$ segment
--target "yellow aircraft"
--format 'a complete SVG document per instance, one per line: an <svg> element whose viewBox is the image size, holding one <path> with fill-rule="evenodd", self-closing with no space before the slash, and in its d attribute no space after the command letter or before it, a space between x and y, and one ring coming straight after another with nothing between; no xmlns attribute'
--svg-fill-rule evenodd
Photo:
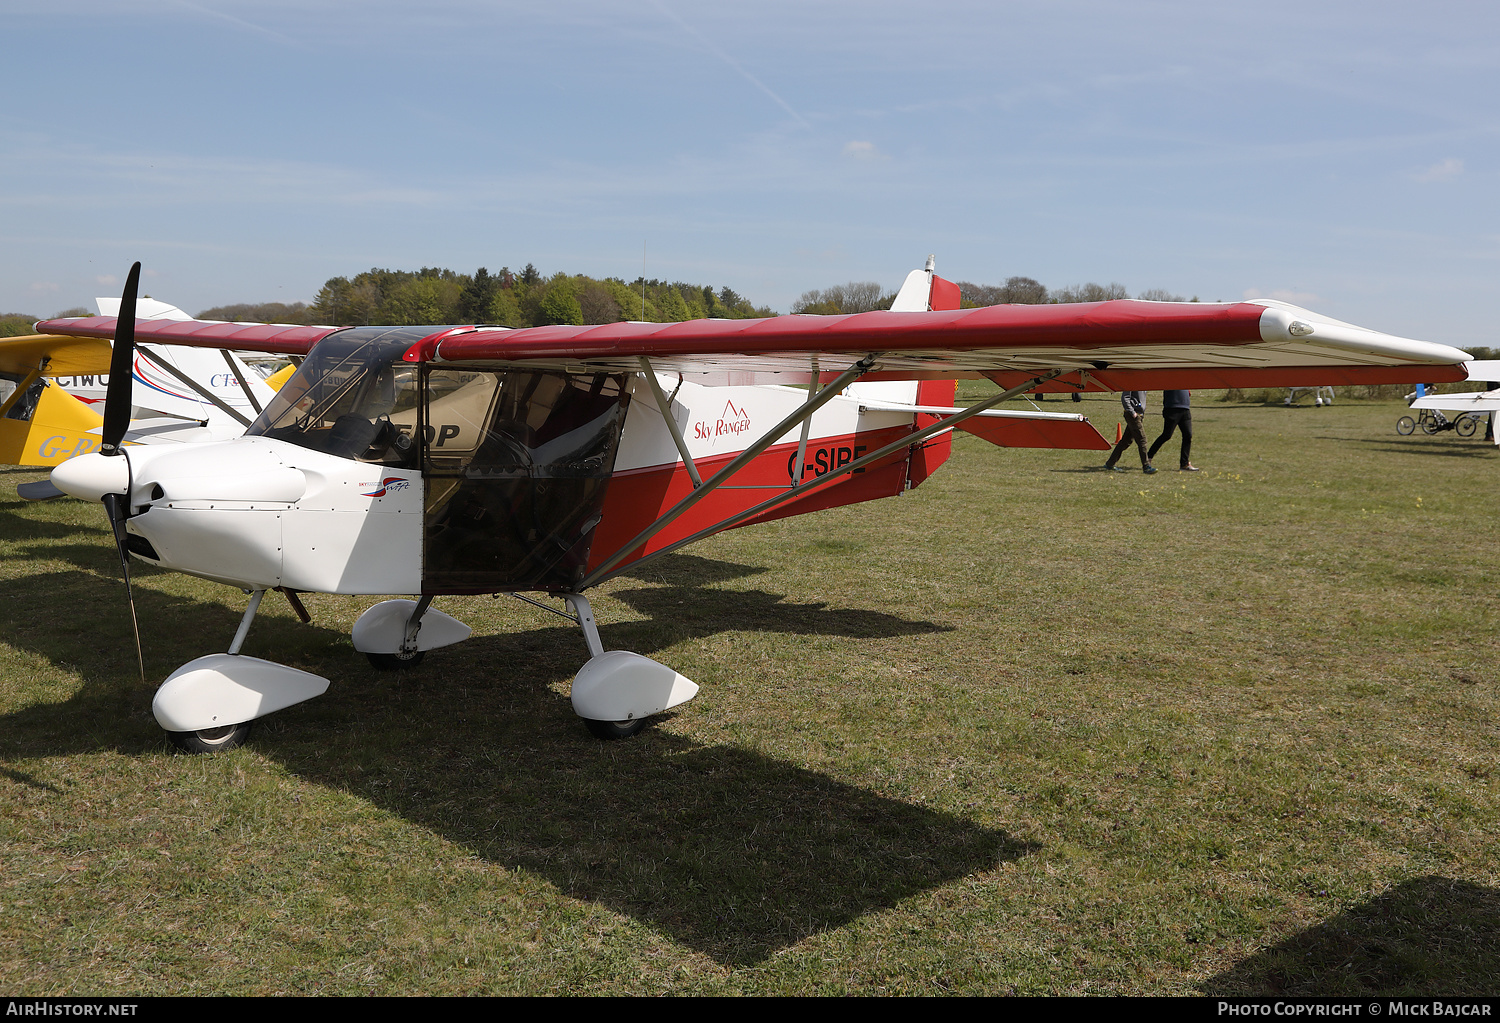
<svg viewBox="0 0 1500 1023"><path fill-rule="evenodd" d="M108 341L49 335L32 335L7 339L0 343L0 377L15 382L14 392L0 404L0 463L25 466L56 466L67 459L98 450L103 417L48 378L55 377L92 376L108 374L112 349Z"/></svg>

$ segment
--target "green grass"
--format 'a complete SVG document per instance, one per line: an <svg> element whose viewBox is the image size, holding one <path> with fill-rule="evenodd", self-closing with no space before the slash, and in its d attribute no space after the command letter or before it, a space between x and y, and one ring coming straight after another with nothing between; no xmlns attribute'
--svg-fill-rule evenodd
<svg viewBox="0 0 1500 1023"><path fill-rule="evenodd" d="M698 698L629 742L597 743L571 715L566 686L587 653L575 628L511 600L445 598L439 605L475 627L476 637L403 674L377 674L349 647L348 628L370 599L310 595L311 627L268 599L245 650L329 676L329 694L261 721L248 747L216 757L174 756L149 715L151 689L139 683L117 563L97 506L0 500L0 987L13 994L618 993L1491 993L1500 963L1497 569L1496 448L1471 439L1395 435L1399 401L1286 409L1198 399L1193 474L1102 474L1102 453L1002 450L960 435L952 461L923 487L900 498L734 531L608 584L593 601L606 644L655 656L701 684ZM246 598L236 590L140 567L136 589L151 679L229 642ZM1046 409L1085 411L1112 438L1119 402L1105 395Z"/></svg>

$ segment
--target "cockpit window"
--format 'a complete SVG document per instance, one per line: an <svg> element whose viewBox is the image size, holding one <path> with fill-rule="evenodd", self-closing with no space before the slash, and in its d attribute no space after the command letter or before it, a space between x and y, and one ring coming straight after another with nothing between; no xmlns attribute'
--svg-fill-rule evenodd
<svg viewBox="0 0 1500 1023"><path fill-rule="evenodd" d="M246 435L270 437L340 457L400 467L414 467L417 463L416 431L420 393L417 367L401 362L402 355L414 343L441 328L355 329L334 334L320 342L252 425Z"/></svg>

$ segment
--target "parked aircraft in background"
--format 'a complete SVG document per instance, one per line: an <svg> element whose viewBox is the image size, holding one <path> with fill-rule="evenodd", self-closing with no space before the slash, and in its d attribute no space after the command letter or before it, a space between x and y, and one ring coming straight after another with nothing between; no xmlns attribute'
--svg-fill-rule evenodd
<svg viewBox="0 0 1500 1023"><path fill-rule="evenodd" d="M1334 402L1335 395L1333 387L1327 386L1315 386L1313 387L1294 387L1289 389L1289 393L1284 401L1284 405L1291 406L1297 403L1302 395L1310 393L1315 397L1315 407L1320 407L1326 404L1331 406Z"/></svg>
<svg viewBox="0 0 1500 1023"><path fill-rule="evenodd" d="M949 456L952 429L969 430L996 443L1104 449L1110 446L1080 415L998 410L1001 402L1027 392L1277 386L1461 379L1464 353L1442 345L1387 336L1273 301L1214 304L1129 301L959 310L956 287L934 275L931 262L909 276L892 309L852 315L542 327L298 327L136 320L130 308L139 267L133 268L119 319L50 320L38 326L57 335L116 338L115 363L130 359L134 339L307 357L242 438L188 447L122 448L132 377L119 368L111 378L101 453L77 457L53 470L52 481L67 494L104 503L128 577L128 556L251 591L249 606L228 651L199 658L174 671L156 693L153 712L178 746L202 753L239 744L254 719L325 692L329 680L239 652L265 591L337 593L415 595L376 603L353 626L353 645L380 666L414 666L427 651L466 639L469 627L431 606L440 595L531 591L562 598L573 610L592 654L572 683L572 707L601 738L630 736L651 716L693 698L698 686L668 667L631 651L604 651L585 592L620 573L727 528L889 496L922 484ZM1000 392L966 409L953 406L954 379L988 377Z"/></svg>
<svg viewBox="0 0 1500 1023"><path fill-rule="evenodd" d="M109 383L111 348L109 340L40 334L0 339L0 464L47 467L100 448L103 404ZM130 369L134 376L132 419L136 420L125 439L132 444L224 440L241 434L274 394L274 389L234 353L144 344L137 349ZM192 318L172 305L142 298L137 314L144 319L188 321ZM121 303L119 298L99 298L100 314L114 318ZM51 489L45 485L25 485L35 497Z"/></svg>
<svg viewBox="0 0 1500 1023"><path fill-rule="evenodd" d="M1410 409L1444 413L1455 413L1459 419L1467 417L1471 424L1466 430L1459 428L1462 435L1471 436L1484 415L1490 417L1490 439L1500 446L1500 431L1493 430L1494 416L1500 412L1500 385L1487 390L1444 394L1425 394L1410 402ZM1492 385L1500 384L1500 360L1477 360L1465 363L1466 379Z"/></svg>

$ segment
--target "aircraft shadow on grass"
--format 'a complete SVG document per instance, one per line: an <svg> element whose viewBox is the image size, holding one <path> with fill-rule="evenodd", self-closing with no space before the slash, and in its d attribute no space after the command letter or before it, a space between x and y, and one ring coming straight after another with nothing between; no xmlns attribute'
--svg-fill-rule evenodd
<svg viewBox="0 0 1500 1023"><path fill-rule="evenodd" d="M1247 958L1203 982L1204 995L1353 996L1493 995L1495 977L1500 974L1500 889L1431 874L1403 882L1385 892Z"/></svg>
<svg viewBox="0 0 1500 1023"><path fill-rule="evenodd" d="M752 964L801 939L1032 851L1036 847L947 813L923 808L733 745L704 745L655 727L621 743L600 743L583 730L565 697L566 683L585 657L579 631L568 624L477 638L433 654L411 672L377 673L350 649L346 634L316 625L307 626L286 617L258 617L245 648L330 677L326 695L258 722L251 747L310 781L346 790L468 848L492 862L543 875L565 895L599 902L727 965ZM80 568L17 579L0 609L0 641L73 671L87 681L69 701L32 706L0 718L0 755L25 758L114 749L131 756L166 748L148 709L153 687L139 684L122 584L100 579L119 569L107 545L47 545L50 559L76 558ZM662 560L647 577L660 585L616 594L637 611L673 613L670 628L632 621L602 627L604 643L651 653L683 638L731 630L862 637L940 632L941 626L874 612L782 604L775 594L707 589L702 582L756 574L760 569L692 557ZM181 648L153 651L152 635L191 636L208 648L222 648L238 623L234 608L135 588L152 685L183 660ZM6 775L16 784L42 784L14 770Z"/></svg>

